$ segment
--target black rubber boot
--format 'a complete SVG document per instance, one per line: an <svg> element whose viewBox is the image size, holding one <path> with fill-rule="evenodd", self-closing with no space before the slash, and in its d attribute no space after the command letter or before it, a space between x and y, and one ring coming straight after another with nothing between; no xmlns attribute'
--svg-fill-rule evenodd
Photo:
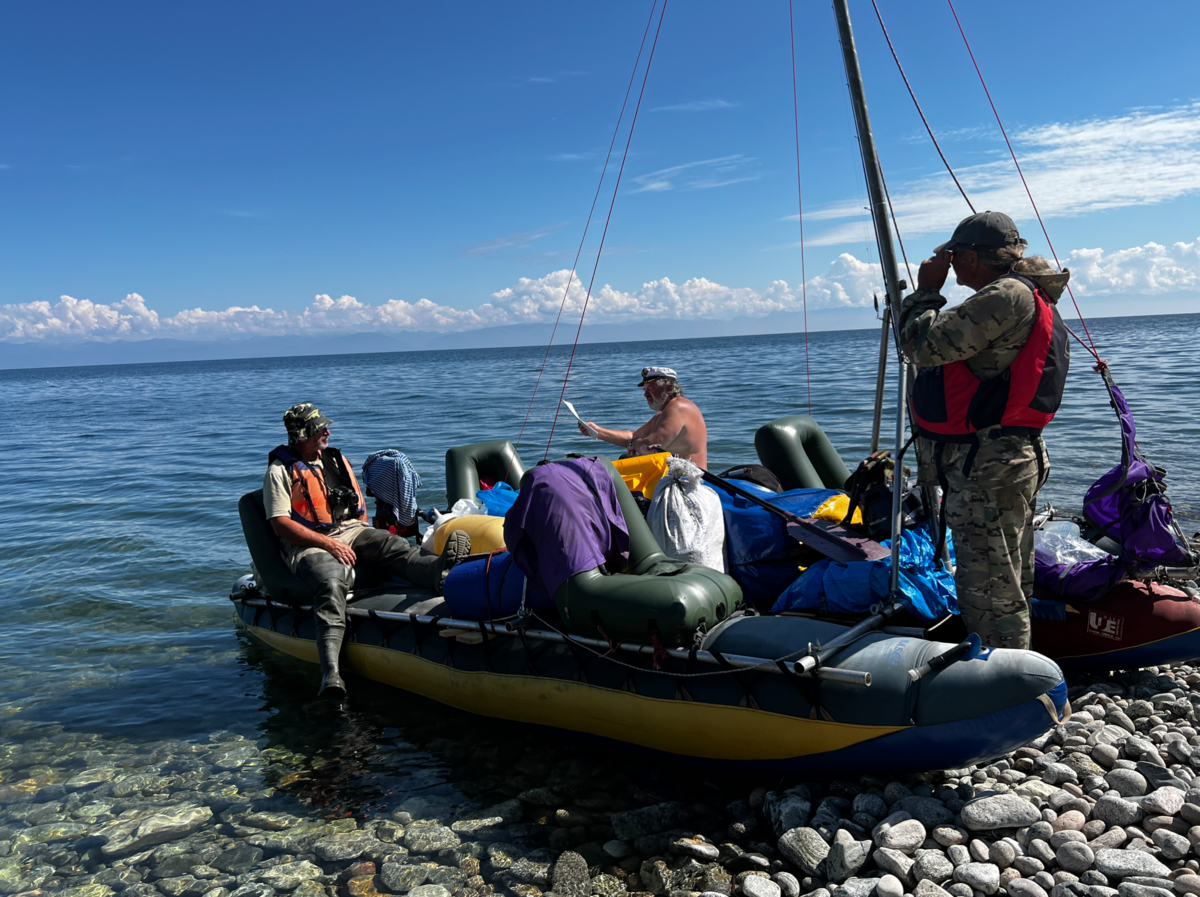
<svg viewBox="0 0 1200 897"><path fill-rule="evenodd" d="M317 644L322 677L318 695L327 698L340 698L345 697L347 690L339 671L339 660L345 629L329 627L318 635Z"/></svg>
<svg viewBox="0 0 1200 897"><path fill-rule="evenodd" d="M455 531L448 536L442 552L438 559L436 568L437 574L434 587L436 594L441 594L444 581L447 574L456 564L466 559L471 554L471 541L469 535L462 531Z"/></svg>

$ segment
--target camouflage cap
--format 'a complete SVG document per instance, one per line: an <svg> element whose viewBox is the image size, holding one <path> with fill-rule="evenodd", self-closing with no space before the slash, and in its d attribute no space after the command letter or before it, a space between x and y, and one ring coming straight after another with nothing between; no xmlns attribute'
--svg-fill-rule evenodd
<svg viewBox="0 0 1200 897"><path fill-rule="evenodd" d="M296 442L308 439L334 423L322 414L314 403L300 403L288 408L283 417L283 421L287 430L290 442Z"/></svg>
<svg viewBox="0 0 1200 897"><path fill-rule="evenodd" d="M1010 216L999 212L985 211L964 218L958 225L949 240L936 248L934 254L961 246L991 249L1014 245L1027 245L1027 241L1020 237L1016 224Z"/></svg>

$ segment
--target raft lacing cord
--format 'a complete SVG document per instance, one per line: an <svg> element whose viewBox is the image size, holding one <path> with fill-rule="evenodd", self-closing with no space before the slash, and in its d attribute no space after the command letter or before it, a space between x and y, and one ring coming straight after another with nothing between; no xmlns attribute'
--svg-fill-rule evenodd
<svg viewBox="0 0 1200 897"><path fill-rule="evenodd" d="M789 0L789 35L790 39L795 133L799 231L800 235L800 255L802 276L801 283L805 345L806 385L809 416L812 417L811 374L807 316L805 248L804 243L802 191L801 178L800 145L798 108L798 95L796 71L793 6L793 1Z"/></svg>
<svg viewBox="0 0 1200 897"><path fill-rule="evenodd" d="M529 615L548 629L560 635L569 646L581 649L617 665L633 671L648 673L655 673L678 678L696 678L735 674L767 669L781 664L807 651L807 647L789 653L779 658L771 660L764 659L760 664L744 667L735 667L729 664L728 669L698 673L681 673L652 668L643 667L620 660L606 652L602 653L598 650L575 640L569 633L561 630L534 612ZM728 664L716 651L708 650L720 662ZM665 653L665 648L659 644L657 649L664 652L664 657L670 658ZM619 650L619 647L614 645L614 649ZM845 648L841 645L839 651Z"/></svg>
<svg viewBox="0 0 1200 897"><path fill-rule="evenodd" d="M984 91L1033 209L1056 264L1061 272L1062 266L1022 170L1006 130L1001 120L956 11L952 0L947 0L948 4ZM1088 342L1084 343L1069 327L1065 329L1090 353L1097 363L1097 371L1106 366L1106 362L1100 357L1072 290L1068 282L1066 289L1072 301Z"/></svg>
<svg viewBox="0 0 1200 897"><path fill-rule="evenodd" d="M660 12L654 38L645 68L637 102L633 113L626 143L614 187L604 227L597 252L596 258L578 324L577 331L563 379L559 402L556 406L544 458L548 457L573 363L594 284L601 256L606 239L632 139L661 30L668 0L664 0Z"/></svg>
<svg viewBox="0 0 1200 897"><path fill-rule="evenodd" d="M598 198L609 167L609 163L626 109L650 27L653 22L658 0L654 0L638 52L635 63L608 150L606 154L600 177L587 218L575 258L570 270L567 284L538 375L515 447L519 448L549 356L574 276L590 226Z"/></svg>

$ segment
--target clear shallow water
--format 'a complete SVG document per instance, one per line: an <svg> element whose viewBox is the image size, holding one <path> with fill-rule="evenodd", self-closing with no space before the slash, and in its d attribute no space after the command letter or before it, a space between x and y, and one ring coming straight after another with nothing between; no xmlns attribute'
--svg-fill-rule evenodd
<svg viewBox="0 0 1200 897"><path fill-rule="evenodd" d="M11 445L3 457L12 523L0 549L0 575L6 623L0 631L0 733L19 739L27 723L43 723L139 745L162 739L203 739L219 729L309 754L349 743L369 759L343 766L323 787L335 803L364 787L376 794L454 792L467 780L460 758L482 746L496 755L543 750L547 737L452 711L394 690L355 683L354 712L344 717L314 702L316 669L273 655L236 633L226 594L250 563L235 512L238 496L260 484L267 452L283 439L282 410L296 401L314 401L336 422L333 441L357 463L376 448L397 447L409 454L423 475L422 506L444 503L443 457L446 447L482 439L518 437L544 348L228 361L0 372ZM688 393L706 413L711 469L754 460L753 431L777 416L806 411L803 336L779 336L580 346L567 395L587 418L618 427L640 423L649 415L636 383L642 365L663 363L679 370ZM1142 449L1168 471L1176 512L1189 534L1200 527L1200 479L1194 468L1200 436L1190 353L1200 315L1098 320L1091 328L1137 416ZM1078 348L1064 406L1047 434L1054 472L1042 497L1062 509L1077 507L1086 487L1119 459L1119 435L1101 383ZM867 452L878 342L877 331L811 334L813 413L851 466ZM520 450L529 464L543 454L567 350L554 350ZM560 418L553 453L599 449Z"/></svg>

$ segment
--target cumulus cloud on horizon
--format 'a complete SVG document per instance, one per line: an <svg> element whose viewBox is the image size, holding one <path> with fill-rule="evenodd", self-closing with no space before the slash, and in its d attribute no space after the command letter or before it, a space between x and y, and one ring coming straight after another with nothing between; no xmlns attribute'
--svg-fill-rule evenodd
<svg viewBox="0 0 1200 897"><path fill-rule="evenodd" d="M1097 211L1162 203L1200 191L1200 101L1163 110L1137 110L1110 118L1043 124L1010 132L1020 163L1044 218L1073 217ZM956 221L970 213L945 171L940 171L893 188L891 192L900 231L904 236L944 233L949 221ZM977 209L1005 210L1021 223L1034 219L1027 195L1002 143L998 144L997 160L954 168ZM849 199L805 214L806 221L836 221L810 238L809 245L838 245L864 239L862 201ZM990 128L969 135L1001 140L998 132Z"/></svg>
<svg viewBox="0 0 1200 897"><path fill-rule="evenodd" d="M463 310L422 299L414 303L396 299L374 306L350 296L317 295L308 307L298 311L234 306L221 310L189 309L165 316L148 306L142 295L131 293L122 301L106 304L63 295L55 304L45 300L0 306L0 343L138 340L153 338L212 340L244 337L367 332L462 331L491 326L553 322L570 279L563 319L577 319L586 297L585 288L565 268L538 278L520 278L516 284L493 293L488 302ZM729 319L740 316L761 317L773 312L800 311L803 302L801 286L778 279L762 290L723 285L701 277L677 283L664 276L628 293L607 284L594 292L588 305L588 323L652 320ZM1109 253L1102 249L1075 249L1063 262L1073 271L1072 282L1078 295L1135 294L1147 295L1200 290L1200 240L1166 246L1155 243ZM843 252L821 273L807 280L807 300L811 309L870 307L876 294L883 294L880 266ZM955 296L966 295L962 288L953 288Z"/></svg>

